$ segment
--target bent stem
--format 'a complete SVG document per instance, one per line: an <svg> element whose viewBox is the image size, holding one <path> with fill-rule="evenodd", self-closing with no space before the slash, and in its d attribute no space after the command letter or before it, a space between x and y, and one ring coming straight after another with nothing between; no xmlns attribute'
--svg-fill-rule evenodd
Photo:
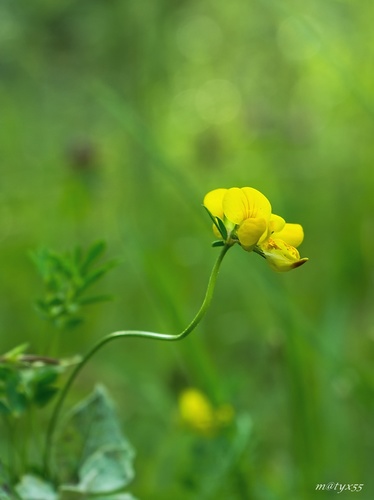
<svg viewBox="0 0 374 500"><path fill-rule="evenodd" d="M62 407L71 386L85 365L93 356L98 351L105 345L115 339L128 337L139 338L146 338L155 340L174 341L180 340L184 338L195 329L205 314L211 302L216 283L219 270L223 259L228 250L232 246L229 244L225 244L214 265L210 275L207 288L204 299L199 310L193 319L183 331L176 335L161 333L134 330L120 331L109 334L102 338L92 347L75 367L66 382L61 391L51 416L47 430L44 454L44 469L46 478L50 476L50 462L52 443L56 428L60 415Z"/></svg>

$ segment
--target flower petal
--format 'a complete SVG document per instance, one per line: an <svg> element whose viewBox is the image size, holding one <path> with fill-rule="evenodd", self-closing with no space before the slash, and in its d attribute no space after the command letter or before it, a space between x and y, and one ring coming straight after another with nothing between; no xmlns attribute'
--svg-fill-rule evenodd
<svg viewBox="0 0 374 500"><path fill-rule="evenodd" d="M224 196L223 201L223 210L228 220L236 224L241 224L248 216L248 201L242 189L234 187L227 190Z"/></svg>
<svg viewBox="0 0 374 500"><path fill-rule="evenodd" d="M259 191L253 188L249 187L244 187L241 191L243 192L247 200L247 204L248 208L247 214L245 218L263 218L267 221L271 220L270 219L271 213L271 205L268 199Z"/></svg>
<svg viewBox="0 0 374 500"><path fill-rule="evenodd" d="M279 239L275 239L269 238L260 248L270 267L277 272L286 272L296 268L304 264L308 259L303 257L301 260L298 250L292 246Z"/></svg>
<svg viewBox="0 0 374 500"><path fill-rule="evenodd" d="M245 220L249 218L264 218L267 222L270 218L271 212L271 206L269 201L262 193L255 189L250 187L238 188L229 188L223 199L223 210L228 220L229 220L236 224L240 224Z"/></svg>
<svg viewBox="0 0 374 500"><path fill-rule="evenodd" d="M218 217L222 220L224 219L223 206L222 202L227 190L223 188L218 188L207 193L204 199L203 204L209 211L212 215Z"/></svg>
<svg viewBox="0 0 374 500"><path fill-rule="evenodd" d="M237 235L239 239L240 243L245 250L251 251L258 242L264 233L267 232L267 221L263 218L248 218L241 224L237 231Z"/></svg>
<svg viewBox="0 0 374 500"><path fill-rule="evenodd" d="M284 227L286 224L285 220L281 217L277 215L273 214L271 214L269 224L269 228L270 234L281 231Z"/></svg>
<svg viewBox="0 0 374 500"><path fill-rule="evenodd" d="M274 232L273 237L278 240L279 239L294 247L298 247L302 243L304 236L303 228L300 224L286 223L282 230Z"/></svg>

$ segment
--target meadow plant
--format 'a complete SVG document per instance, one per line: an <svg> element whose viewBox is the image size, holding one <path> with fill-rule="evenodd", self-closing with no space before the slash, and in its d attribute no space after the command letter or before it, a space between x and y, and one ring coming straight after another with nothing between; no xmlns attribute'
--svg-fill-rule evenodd
<svg viewBox="0 0 374 500"><path fill-rule="evenodd" d="M133 463L134 451L123 434L112 404L106 390L101 386L69 412L63 421L61 417L64 402L74 382L87 362L103 347L110 342L130 337L170 342L182 340L196 328L209 308L222 262L229 249L236 245L262 256L272 269L279 272L289 271L303 265L308 259L301 258L297 249L303 239L302 225L288 223L281 217L272 213L271 204L263 194L251 187L216 189L205 195L203 204L213 223L213 231L217 239L212 245L221 249L213 266L203 301L194 318L180 333L174 334L137 330L116 331L101 338L86 354L66 359L58 358L58 335L65 330L75 328L83 321L82 311L86 306L111 298L105 295L87 294L91 287L115 265L115 260L99 264L106 245L101 242L94 244L85 253L79 248L67 254L59 254L46 249L33 253L32 258L45 285L45 296L37 301L37 310L57 333L51 337L53 341L39 354L29 354L27 344L16 347L0 357L0 411L8 430L8 457L0 459L0 500L42 500L102 498L109 500L129 500L134 497L125 490L134 477ZM212 435L231 423L235 417L233 408L228 404L215 407L202 392L190 387L181 394L179 404L181 417L186 424L204 435ZM37 448L39 455L31 458L28 448L35 435L36 418L34 410L55 401L48 419L43 442ZM17 422L21 417L30 423L27 436L17 435ZM67 370L68 376L60 383L60 378Z"/></svg>

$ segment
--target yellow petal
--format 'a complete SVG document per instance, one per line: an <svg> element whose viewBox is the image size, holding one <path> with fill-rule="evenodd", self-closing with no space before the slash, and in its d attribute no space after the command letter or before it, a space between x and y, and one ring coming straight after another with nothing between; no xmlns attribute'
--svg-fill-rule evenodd
<svg viewBox="0 0 374 500"><path fill-rule="evenodd" d="M223 198L223 210L228 220L236 224L241 224L244 219L248 218L248 201L243 191L239 188L234 187L227 190Z"/></svg>
<svg viewBox="0 0 374 500"><path fill-rule="evenodd" d="M277 215L273 214L271 214L269 224L269 228L270 234L281 231L284 227L286 223L285 224L285 220L281 217Z"/></svg>
<svg viewBox="0 0 374 500"><path fill-rule="evenodd" d="M270 219L271 213L271 205L268 199L259 191L253 188L247 187L243 187L242 191L247 199L248 206L248 210L246 218L263 218L267 221L271 220Z"/></svg>
<svg viewBox="0 0 374 500"><path fill-rule="evenodd" d="M284 272L289 271L298 267L305 263L309 259L305 258L301 259L298 250L292 246L279 239L274 239L270 238L260 247L270 267L274 270L280 272Z"/></svg>
<svg viewBox="0 0 374 500"><path fill-rule="evenodd" d="M271 212L271 207L270 203L266 197L256 189L248 187L240 188L234 188L228 189L223 199L223 210L228 220L236 224L240 224L245 220L249 218L264 218L267 222L270 218Z"/></svg>
<svg viewBox="0 0 374 500"><path fill-rule="evenodd" d="M204 198L203 204L209 211L212 215L218 217L223 220L224 216L223 211L222 201L224 196L228 189L220 188L208 192Z"/></svg>
<svg viewBox="0 0 374 500"><path fill-rule="evenodd" d="M303 228L300 224L286 223L283 229L277 231L273 234L273 238L278 240L279 239L294 247L298 247L302 243L304 236Z"/></svg>
<svg viewBox="0 0 374 500"><path fill-rule="evenodd" d="M264 218L249 218L244 220L240 226L237 231L237 235L239 239L240 243L245 250L251 251L261 238L263 234L267 232L267 224Z"/></svg>

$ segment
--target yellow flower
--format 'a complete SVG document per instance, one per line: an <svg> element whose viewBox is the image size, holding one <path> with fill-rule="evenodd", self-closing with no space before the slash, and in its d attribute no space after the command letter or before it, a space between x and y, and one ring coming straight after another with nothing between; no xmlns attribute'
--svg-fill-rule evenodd
<svg viewBox="0 0 374 500"><path fill-rule="evenodd" d="M179 398L179 410L181 418L186 425L197 432L207 436L212 435L220 428L229 425L232 421L234 416L234 412L231 406L226 404L215 408L204 394L196 388L186 388L181 394Z"/></svg>
<svg viewBox="0 0 374 500"><path fill-rule="evenodd" d="M228 189L219 188L209 192L204 199L204 206L208 211L214 223L213 227L214 233L221 241L214 244L221 245L231 245L238 243L247 251L253 251L264 257L272 269L281 272L288 271L304 264L309 259L305 258L301 259L296 247L300 245L303 239L303 230L301 225L286 223L283 218L272 213L272 206L266 197L256 189L248 187L240 188L235 187Z"/></svg>
<svg viewBox="0 0 374 500"><path fill-rule="evenodd" d="M296 247L297 247L302 243L304 235L302 226L299 224L284 223L282 229L271 232L266 240L258 245L258 253L265 257L270 267L274 270L280 272L285 272L301 266L309 259L307 258L300 258L300 255Z"/></svg>
<svg viewBox="0 0 374 500"><path fill-rule="evenodd" d="M210 213L215 219L215 232L216 236L221 237L233 243L238 240L243 248L248 251L251 251L257 243L265 239L267 235L267 230L271 215L271 205L267 198L261 193L255 189L250 187L238 188L234 187L229 189L217 189L210 192L204 197L204 205Z"/></svg>

